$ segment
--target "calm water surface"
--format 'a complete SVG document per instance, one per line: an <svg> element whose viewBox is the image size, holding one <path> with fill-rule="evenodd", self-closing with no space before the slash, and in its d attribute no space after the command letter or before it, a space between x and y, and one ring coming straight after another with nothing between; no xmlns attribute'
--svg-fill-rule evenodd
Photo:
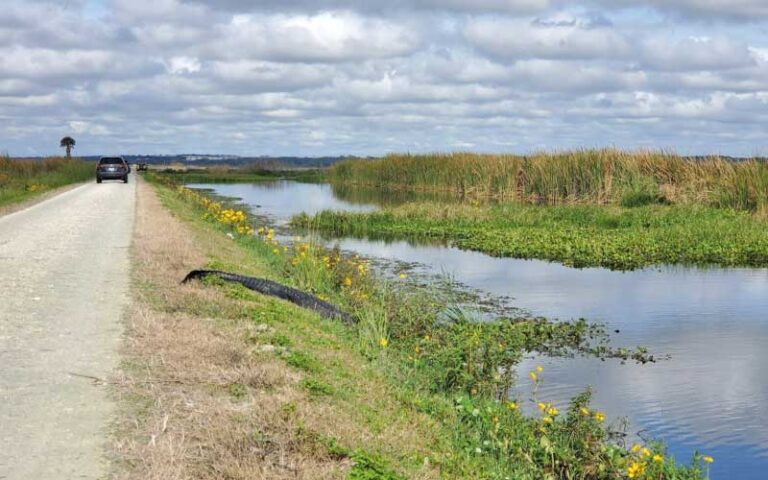
<svg viewBox="0 0 768 480"><path fill-rule="evenodd" d="M695 450L714 456L712 479L768 479L768 269L703 269L672 267L654 268L626 273L597 269L574 269L547 262L496 258L451 247L419 245L403 241L389 242L339 238L341 248L377 258L415 263L417 271L427 274L448 273L463 284L495 295L512 297L512 304L533 314L562 319L583 318L606 323L610 330L621 330L613 338L614 346L647 346L653 353L670 354L672 359L645 366L585 358L567 359L528 359L520 366L521 378L537 363L545 366L539 398L565 406L570 398L591 385L594 389L593 406L605 411L610 418L627 417L631 422L631 433L663 439L677 459L686 463ZM276 182L271 184L205 185L220 194L239 197L281 225L294 213L336 209L364 211L375 209L379 200L363 194L345 201L327 185ZM523 379L514 395L524 400L529 398L528 382Z"/></svg>

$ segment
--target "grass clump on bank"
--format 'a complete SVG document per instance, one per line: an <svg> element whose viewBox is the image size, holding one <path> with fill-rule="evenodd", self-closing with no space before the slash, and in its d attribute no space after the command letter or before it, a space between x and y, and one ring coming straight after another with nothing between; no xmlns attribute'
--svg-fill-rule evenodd
<svg viewBox="0 0 768 480"><path fill-rule="evenodd" d="M50 158L43 160L22 160L12 159L7 156L0 156L0 206L22 201L48 191L67 185L85 181L94 177L94 165L81 160L62 158Z"/></svg>
<svg viewBox="0 0 768 480"><path fill-rule="evenodd" d="M539 398L528 399L544 406L534 418L521 414L521 401L507 398L506 392L514 380L516 366L524 352L578 349L589 343L590 332L583 322L554 324L543 320L511 319L482 323L476 322L459 311L445 308L451 301L402 281L386 282L376 276L364 259L350 258L301 239L280 243L270 228L257 228L255 236L240 233L218 217L210 216L210 205L183 190L160 189L169 208L203 229L232 234L239 259L218 253L211 267L263 276L307 290L354 313L360 322L349 329L336 322L323 322L315 314L223 284L220 288L245 311L240 323L248 323L248 318L269 318L270 338L279 339L279 345L267 345L256 339L258 352L275 352L278 359L300 374L298 385L305 392L310 403L283 407L293 415L315 402L324 402L335 425L323 431L304 429L302 435L316 438L324 455L351 462L346 478L563 478L602 479L627 478L703 478L702 457L696 457L691 467L681 467L665 454L662 445L650 444L637 451L610 442L612 426L605 426L605 415L590 408L588 393L565 405L553 405ZM346 418L373 435L358 445L353 436L343 435ZM408 439L414 429L421 432L415 443L399 440L398 430ZM541 381L541 370L530 372L530 381ZM238 398L248 394L238 389Z"/></svg>
<svg viewBox="0 0 768 480"><path fill-rule="evenodd" d="M335 183L345 183L396 189L450 192L471 197L488 197L541 204L582 203L613 204L629 207L659 203L694 204L722 208L764 212L768 204L768 163L757 160L733 162L715 156L695 160L664 152L644 151L629 152L612 149L600 149L526 155L485 155L465 153L414 155L393 154L377 160L349 160L333 165L329 178Z"/></svg>
<svg viewBox="0 0 768 480"><path fill-rule="evenodd" d="M678 264L765 267L768 263L768 222L747 212L687 205L662 206L658 205L629 208L589 205L539 206L514 203L486 206L460 204L419 203L387 208L373 213L356 213L325 211L314 216L298 215L291 220L294 225L337 235L385 239L435 239L453 242L458 247L504 257L533 258L560 262L570 266L585 267L598 266L621 270L629 270L656 264Z"/></svg>

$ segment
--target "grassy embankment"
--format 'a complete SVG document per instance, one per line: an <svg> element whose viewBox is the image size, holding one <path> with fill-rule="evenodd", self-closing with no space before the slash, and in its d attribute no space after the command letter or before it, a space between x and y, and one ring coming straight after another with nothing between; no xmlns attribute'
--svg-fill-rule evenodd
<svg viewBox="0 0 768 480"><path fill-rule="evenodd" d="M392 207L370 214L322 213L313 218L298 216L293 223L337 234L389 238L416 237L452 240L460 247L502 256L545 259L579 267L600 266L616 269L630 269L661 263L736 266L768 266L768 164L756 161L733 163L715 158L697 161L660 153L625 153L609 149L527 157L470 155L392 156L373 161L356 160L340 163L331 170L330 177L336 184L460 194L470 201L460 204L425 202ZM500 202L486 204L488 198Z"/></svg>
<svg viewBox="0 0 768 480"><path fill-rule="evenodd" d="M611 443L603 412L590 409L588 394L575 399L571 405L551 405L544 399L507 399L505 393L514 382L514 368L525 352L589 350L594 331L584 321L554 324L541 319L521 319L479 323L444 308L451 300L414 287L405 280L390 285L376 278L364 260L345 257L301 240L279 245L268 228L251 235L247 217L185 188L156 186L163 202L186 226L154 214L139 220L139 247L147 250L139 264L139 287L144 306L136 313L131 345L138 349L131 357L133 405L145 405L123 455L139 477L166 467L195 478L301 477L306 478L574 478L597 479L636 478L702 478L707 457L695 457L693 467L680 467L656 443L627 450ZM275 279L312 292L354 313L360 321L351 327L324 320L298 307L230 285L209 284L179 287L174 282L203 261L211 267ZM521 413L521 401L539 403L540 415L530 418ZM156 221L156 241L140 223ZM540 382L547 373L535 370L525 381Z"/></svg>
<svg viewBox="0 0 768 480"><path fill-rule="evenodd" d="M0 207L23 201L60 187L94 178L94 165L77 159L53 158L42 160L20 160L12 159L7 156L0 156Z"/></svg>

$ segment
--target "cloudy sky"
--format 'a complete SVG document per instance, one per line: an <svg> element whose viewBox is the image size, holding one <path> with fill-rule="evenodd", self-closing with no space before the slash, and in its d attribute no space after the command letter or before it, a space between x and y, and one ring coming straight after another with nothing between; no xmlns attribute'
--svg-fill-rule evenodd
<svg viewBox="0 0 768 480"><path fill-rule="evenodd" d="M56 154L59 139L66 133L76 138L79 154L126 153L221 153L255 155L381 154L394 151L443 151L528 152L533 150L604 146L667 148L681 153L768 154L768 0L48 0L4 0L0 15L0 151L16 155Z"/></svg>

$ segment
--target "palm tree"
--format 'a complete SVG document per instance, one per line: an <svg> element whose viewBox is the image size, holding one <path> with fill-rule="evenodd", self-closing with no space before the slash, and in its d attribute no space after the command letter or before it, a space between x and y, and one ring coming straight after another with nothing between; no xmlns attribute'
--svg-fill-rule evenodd
<svg viewBox="0 0 768 480"><path fill-rule="evenodd" d="M60 147L62 147L66 149L66 154L67 158L71 158L71 151L74 147L76 143L75 139L72 138L72 137L66 136L61 139L60 143Z"/></svg>

